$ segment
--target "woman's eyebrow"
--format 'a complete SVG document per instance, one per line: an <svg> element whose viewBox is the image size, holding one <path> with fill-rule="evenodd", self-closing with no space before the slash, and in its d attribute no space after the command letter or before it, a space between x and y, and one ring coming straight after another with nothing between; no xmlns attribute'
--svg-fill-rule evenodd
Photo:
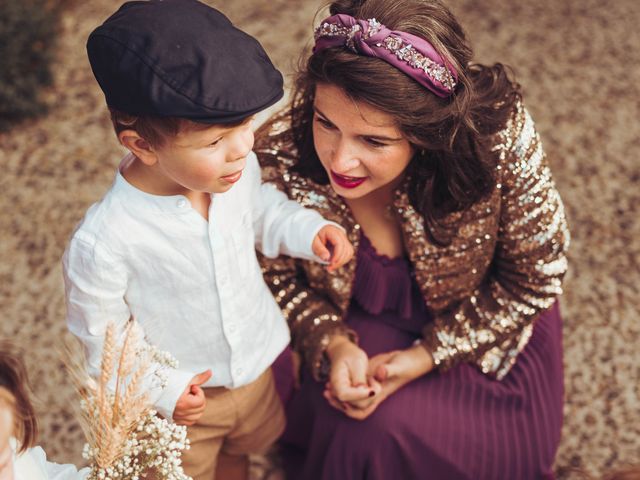
<svg viewBox="0 0 640 480"><path fill-rule="evenodd" d="M401 141L405 137L391 137L379 135L363 134L359 137L370 139L378 140L387 142L391 143ZM317 114L321 116L327 121L333 124L333 123L318 107L314 105L313 109Z"/></svg>
<svg viewBox="0 0 640 480"><path fill-rule="evenodd" d="M402 138L404 137L391 137L375 135L361 135L359 136L368 139L390 143L398 142L404 139Z"/></svg>
<svg viewBox="0 0 640 480"><path fill-rule="evenodd" d="M327 116L315 105L313 105L313 110L318 114L323 117L327 120L329 120Z"/></svg>

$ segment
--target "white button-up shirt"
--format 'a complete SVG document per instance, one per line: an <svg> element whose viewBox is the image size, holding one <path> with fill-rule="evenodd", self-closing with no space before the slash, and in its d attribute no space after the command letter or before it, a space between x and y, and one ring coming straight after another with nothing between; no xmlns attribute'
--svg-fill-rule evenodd
<svg viewBox="0 0 640 480"><path fill-rule="evenodd" d="M313 238L327 222L316 212L302 207L269 184L262 184L257 159L253 153L248 156L243 176L230 190L222 194L212 194L208 221L201 216L184 196L158 196L145 193L129 184L118 171L112 186L101 201L91 206L74 233L63 258L68 328L85 344L90 372L98 372L107 323L113 322L121 332L131 316L141 325L147 341L172 354L179 362L178 369L168 371L166 388L152 394L152 400L160 413L170 419L178 399L193 376L209 368L214 376L203 386L223 386L234 388L251 382L267 369L289 341L289 332L280 310L263 279L255 251L256 246L267 256L274 257L280 253L315 260L311 247ZM133 158L127 155L121 165L121 170Z"/></svg>

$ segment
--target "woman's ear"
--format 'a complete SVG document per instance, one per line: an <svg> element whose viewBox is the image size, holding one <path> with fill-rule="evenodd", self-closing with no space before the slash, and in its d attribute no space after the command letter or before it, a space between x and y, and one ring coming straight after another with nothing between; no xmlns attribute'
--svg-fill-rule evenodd
<svg viewBox="0 0 640 480"><path fill-rule="evenodd" d="M157 161L157 155L153 146L146 140L139 135L135 130L129 129L121 131L118 135L118 138L121 144L144 163L145 165L150 166L154 165Z"/></svg>

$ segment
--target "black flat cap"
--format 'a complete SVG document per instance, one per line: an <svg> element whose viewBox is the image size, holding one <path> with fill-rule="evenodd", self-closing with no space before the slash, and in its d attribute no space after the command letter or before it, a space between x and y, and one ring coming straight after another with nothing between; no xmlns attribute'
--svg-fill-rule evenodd
<svg viewBox="0 0 640 480"><path fill-rule="evenodd" d="M276 103L283 95L283 77L273 65L263 48L256 39L234 27L222 13L196 0L149 0L128 2L89 35L87 50L93 72L105 95L107 105L129 114L179 117L203 123L220 124L237 122Z"/></svg>

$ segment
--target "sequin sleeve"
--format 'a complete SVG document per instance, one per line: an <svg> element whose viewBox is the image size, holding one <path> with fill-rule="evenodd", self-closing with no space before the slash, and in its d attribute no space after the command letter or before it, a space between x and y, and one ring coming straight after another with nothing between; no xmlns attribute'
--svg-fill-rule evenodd
<svg viewBox="0 0 640 480"><path fill-rule="evenodd" d="M264 278L290 327L293 348L302 358L316 380L325 380L328 372L325 363L324 352L332 335L342 334L357 342L356 334L343 323L341 310L325 292L321 285L310 286L307 270L325 269L322 265L307 261L283 256L273 259L258 255ZM300 201L293 193L288 181L290 174L286 171L295 157L287 145L282 143L278 134L278 122L273 122L271 132L265 130L256 143L255 151L261 164L263 181L271 183L290 197Z"/></svg>
<svg viewBox="0 0 640 480"><path fill-rule="evenodd" d="M505 376L530 338L535 320L540 312L551 307L562 290L561 283L568 264L565 253L569 243L569 235L562 202L555 185L533 121L524 107L520 104L505 129L496 136L497 140L494 150L499 156L497 188L500 194L500 211L498 236L491 266L486 277L468 298L454 304L436 315L435 321L426 328L424 334L425 345L433 355L434 363L442 369L446 369L461 361L476 362L485 373L500 379Z"/></svg>

